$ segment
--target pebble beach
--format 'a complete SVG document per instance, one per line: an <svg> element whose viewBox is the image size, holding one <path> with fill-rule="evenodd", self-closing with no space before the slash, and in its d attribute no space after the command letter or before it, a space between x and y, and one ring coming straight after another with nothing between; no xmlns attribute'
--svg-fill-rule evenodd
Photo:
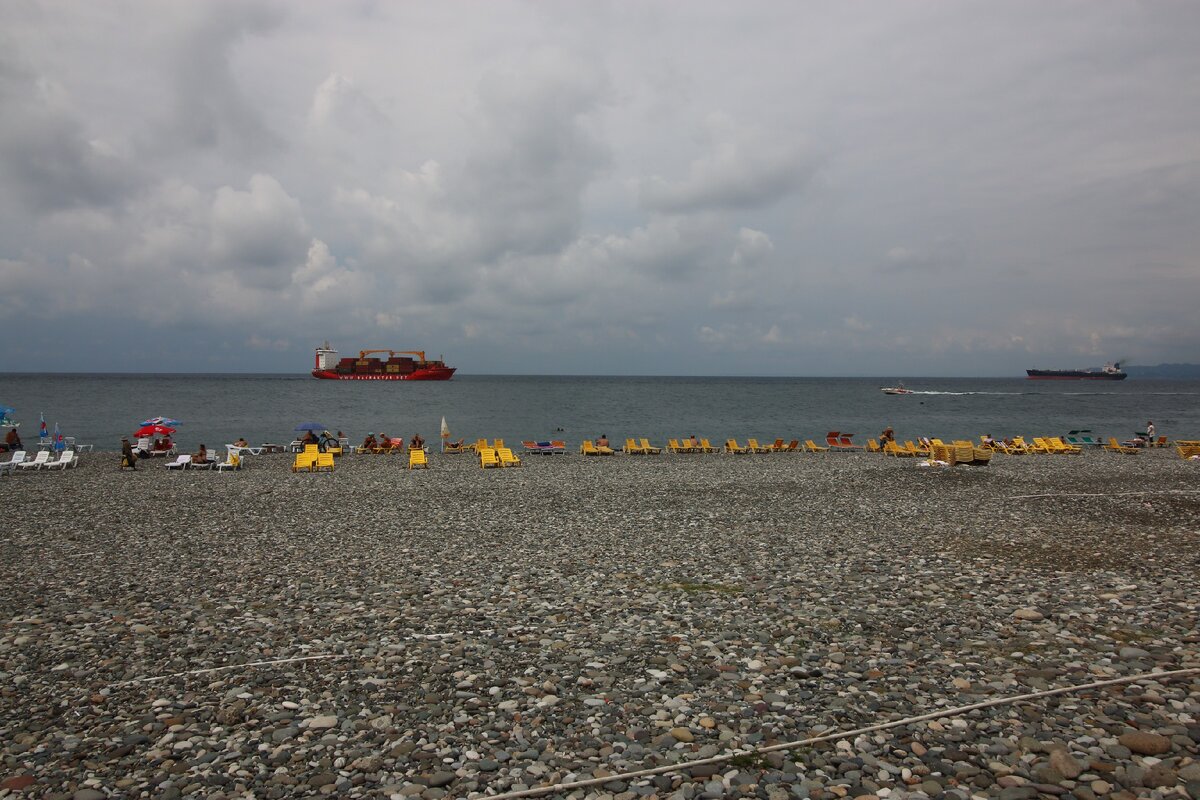
<svg viewBox="0 0 1200 800"><path fill-rule="evenodd" d="M1151 673L1200 668L1200 466L1164 449L1130 457L1090 450L1079 456L996 456L987 468L938 469L867 453L609 457L526 456L523 467L482 471L473 456L431 454L429 471L408 471L397 456L343 456L332 474L292 474L288 455L250 457L246 470L169 472L153 459L120 473L115 453L83 454L78 469L0 479L5 521L0 539L0 797L99 798L485 797L596 779L592 786L550 789L547 797L674 798L1200 798L1200 672L1160 680ZM943 717L783 750L760 749L1025 693L1141 675L1137 681ZM671 770L638 778L626 774L658 767Z"/></svg>

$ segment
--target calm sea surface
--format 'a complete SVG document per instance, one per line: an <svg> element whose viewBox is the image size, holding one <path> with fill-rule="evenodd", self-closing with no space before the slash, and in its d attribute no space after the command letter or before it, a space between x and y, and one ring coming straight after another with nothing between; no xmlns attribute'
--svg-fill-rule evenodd
<svg viewBox="0 0 1200 800"><path fill-rule="evenodd" d="M14 407L24 442L36 441L40 411L51 430L57 421L63 433L102 450L117 450L121 436L131 434L142 420L159 414L182 420L176 439L181 448L194 449L200 442L217 447L243 436L252 443L291 441L296 424L313 420L360 441L368 431L409 437L417 431L434 445L443 415L455 438L566 439L571 445L604 433L618 444L627 436L647 436L655 443L692 434L718 441L730 437L822 439L828 430L854 431L861 442L891 424L901 440L921 436L961 437L1060 434L1074 428L1090 428L1098 435L1128 438L1152 418L1160 434L1182 438L1200 438L1200 381L1033 382L1022 379L911 379L905 383L918 394L888 397L878 390L895 379L462 376L447 382L397 383L317 380L307 376L257 375L164 375L0 374L0 404Z"/></svg>

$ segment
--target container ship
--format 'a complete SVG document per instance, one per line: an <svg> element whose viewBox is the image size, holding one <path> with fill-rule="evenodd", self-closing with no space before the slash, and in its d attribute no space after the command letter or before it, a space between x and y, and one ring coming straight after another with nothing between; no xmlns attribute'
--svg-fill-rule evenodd
<svg viewBox="0 0 1200 800"><path fill-rule="evenodd" d="M1028 379L1054 380L1123 380L1127 378L1127 374L1120 367L1119 362L1107 364L1102 368L1098 369L1093 368L1082 370L1050 370L1028 369L1027 374Z"/></svg>
<svg viewBox="0 0 1200 800"><path fill-rule="evenodd" d="M357 357L339 358L339 353L326 342L315 350L315 366L312 372L313 377L320 379L341 380L408 381L450 380L456 369L445 365L444 361L426 359L424 351L398 351L387 349L373 349L360 351ZM387 358L371 357L373 354L386 354Z"/></svg>

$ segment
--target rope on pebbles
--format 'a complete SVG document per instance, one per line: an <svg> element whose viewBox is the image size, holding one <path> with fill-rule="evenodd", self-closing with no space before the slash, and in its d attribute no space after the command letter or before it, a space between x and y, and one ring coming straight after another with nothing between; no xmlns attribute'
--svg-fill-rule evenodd
<svg viewBox="0 0 1200 800"><path fill-rule="evenodd" d="M1156 490L1147 490L1104 493L1057 493L1021 495L1004 497L1003 500L1016 500L1042 498L1077 497L1094 498L1102 498L1122 496L1166 495L1189 494L1198 494L1200 490L1180 489L1160 489Z"/></svg>
<svg viewBox="0 0 1200 800"><path fill-rule="evenodd" d="M1146 680L1162 680L1200 673L1200 666L1169 671L1147 673L996 699L974 704L947 709L885 723L813 737L807 739L774 745L735 751L714 757L630 772L486 796L490 800L507 800L572 790L606 783L617 780L625 780L681 771L697 766L724 763L741 756L754 755L798 748L836 739L840 739L935 719L959 715L975 710L1029 701L1056 695L1072 693Z"/></svg>
<svg viewBox="0 0 1200 800"><path fill-rule="evenodd" d="M180 672L157 676L144 676L115 683L110 685L113 688L136 684L168 680L174 678L256 667L266 667L297 662L357 658L355 654L324 654L281 659L249 662ZM412 634L403 638L399 641L429 640L450 638L462 635L477 635L494 633L494 630L482 630L423 634Z"/></svg>

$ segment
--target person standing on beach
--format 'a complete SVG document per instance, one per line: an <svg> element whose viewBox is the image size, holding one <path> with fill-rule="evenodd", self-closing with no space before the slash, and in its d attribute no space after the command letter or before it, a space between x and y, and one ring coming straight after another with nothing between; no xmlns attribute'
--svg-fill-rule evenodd
<svg viewBox="0 0 1200 800"><path fill-rule="evenodd" d="M137 456L134 454L132 446L128 439L129 438L122 437L122 458L119 469L123 470L127 466L136 471L136 466Z"/></svg>
<svg viewBox="0 0 1200 800"><path fill-rule="evenodd" d="M896 441L895 440L894 432L892 426L887 426L880 436L880 443L885 444Z"/></svg>
<svg viewBox="0 0 1200 800"><path fill-rule="evenodd" d="M1152 421L1148 421L1147 424L1146 431L1147 447L1154 447L1154 442L1156 430Z"/></svg>
<svg viewBox="0 0 1200 800"><path fill-rule="evenodd" d="M5 438L5 442L8 448L9 452L14 452L23 449L23 446L17 432L16 428L11 428Z"/></svg>

